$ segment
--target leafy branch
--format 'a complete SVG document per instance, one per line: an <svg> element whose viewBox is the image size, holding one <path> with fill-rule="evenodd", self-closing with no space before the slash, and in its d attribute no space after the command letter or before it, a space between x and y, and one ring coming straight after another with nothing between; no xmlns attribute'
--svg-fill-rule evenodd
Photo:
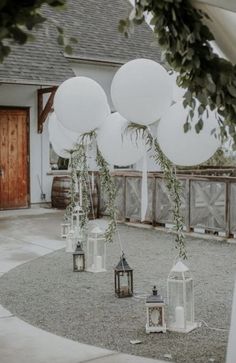
<svg viewBox="0 0 236 363"><path fill-rule="evenodd" d="M134 31L134 25L139 25L145 21L145 13L151 14L152 18L151 23L156 40L163 51L167 62L172 69L179 73L177 80L178 85L186 90L183 103L185 107L189 105L194 110L196 106L196 98L200 103L198 110L199 120L195 131L200 131L203 125L201 117L208 104L211 110L217 110L219 123L222 137L226 137L230 134L234 143L233 148L236 150L236 66L214 53L210 43L214 38L212 34L204 22L208 16L202 11L195 8L189 0L160 0L156 1L150 0L136 0L134 8L127 19L121 20L119 24L119 30L128 36ZM185 125L185 131L189 128L189 120Z"/></svg>
<svg viewBox="0 0 236 363"><path fill-rule="evenodd" d="M177 232L175 241L176 243L176 247L178 250L179 257L186 259L187 257L185 242L185 237L183 233L184 220L181 214L181 192L182 188L181 184L176 175L175 170L172 164L166 157L162 151L158 143L157 139L153 137L149 130L147 126L138 125L138 124L131 123L128 127L133 133L134 131L137 138L140 134L146 140L147 146L154 151L154 158L156 162L160 165L163 172L165 182L171 198L172 202L172 211L174 223L175 228Z"/></svg>
<svg viewBox="0 0 236 363"><path fill-rule="evenodd" d="M105 232L105 237L107 242L112 242L113 240L113 236L116 230L116 222L117 212L115 206L115 202L117 191L109 169L108 164L104 158L98 148L97 151L97 156L96 158L97 164L99 168L100 174L101 186L102 190L107 197L107 202L106 209L110 218L110 221L107 228Z"/></svg>

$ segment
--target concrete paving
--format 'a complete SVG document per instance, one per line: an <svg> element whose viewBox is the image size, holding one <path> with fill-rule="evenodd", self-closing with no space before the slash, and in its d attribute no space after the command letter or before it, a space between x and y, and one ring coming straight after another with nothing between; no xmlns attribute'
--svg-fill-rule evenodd
<svg viewBox="0 0 236 363"><path fill-rule="evenodd" d="M7 363L80 363L84 362L105 363L165 363L162 361L128 355L72 341L52 334L30 325L21 320L0 305L0 363ZM0 278L5 273L17 266L61 248L65 246L65 242L59 236L60 227L59 225L64 212L41 208L35 209L0 212ZM48 213L51 213L50 219L46 218Z"/></svg>

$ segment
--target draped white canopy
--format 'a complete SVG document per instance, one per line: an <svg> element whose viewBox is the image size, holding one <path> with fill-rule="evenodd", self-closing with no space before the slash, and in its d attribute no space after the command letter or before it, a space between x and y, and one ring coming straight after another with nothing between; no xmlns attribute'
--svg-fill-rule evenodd
<svg viewBox="0 0 236 363"><path fill-rule="evenodd" d="M192 2L195 6L201 9L209 15L210 20L205 19L204 21L213 34L215 39L216 44L226 57L234 64L236 63L236 11L236 1L226 0L222 1L218 0L200 0ZM223 6L221 7L207 5L207 3L214 3ZM235 11L229 11L222 8L231 8Z"/></svg>
<svg viewBox="0 0 236 363"><path fill-rule="evenodd" d="M192 2L197 3L202 3L206 5L212 5L212 6L220 8L234 12L236 12L236 1L234 0L195 0Z"/></svg>

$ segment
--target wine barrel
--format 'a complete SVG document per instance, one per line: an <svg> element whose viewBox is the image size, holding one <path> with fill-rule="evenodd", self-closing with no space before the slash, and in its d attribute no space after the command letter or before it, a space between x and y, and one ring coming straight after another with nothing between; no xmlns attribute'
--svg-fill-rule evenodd
<svg viewBox="0 0 236 363"><path fill-rule="evenodd" d="M51 199L52 207L55 208L63 209L67 207L67 206L70 202L70 184L71 180L70 176L55 176L52 184Z"/></svg>

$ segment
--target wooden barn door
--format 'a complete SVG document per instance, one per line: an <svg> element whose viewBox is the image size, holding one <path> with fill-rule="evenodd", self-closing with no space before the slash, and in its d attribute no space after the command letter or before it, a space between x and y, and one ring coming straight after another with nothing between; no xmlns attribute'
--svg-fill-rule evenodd
<svg viewBox="0 0 236 363"><path fill-rule="evenodd" d="M29 173L28 162L29 158L28 141L28 110L26 109L0 108L0 209L11 209L28 207L29 203Z"/></svg>

